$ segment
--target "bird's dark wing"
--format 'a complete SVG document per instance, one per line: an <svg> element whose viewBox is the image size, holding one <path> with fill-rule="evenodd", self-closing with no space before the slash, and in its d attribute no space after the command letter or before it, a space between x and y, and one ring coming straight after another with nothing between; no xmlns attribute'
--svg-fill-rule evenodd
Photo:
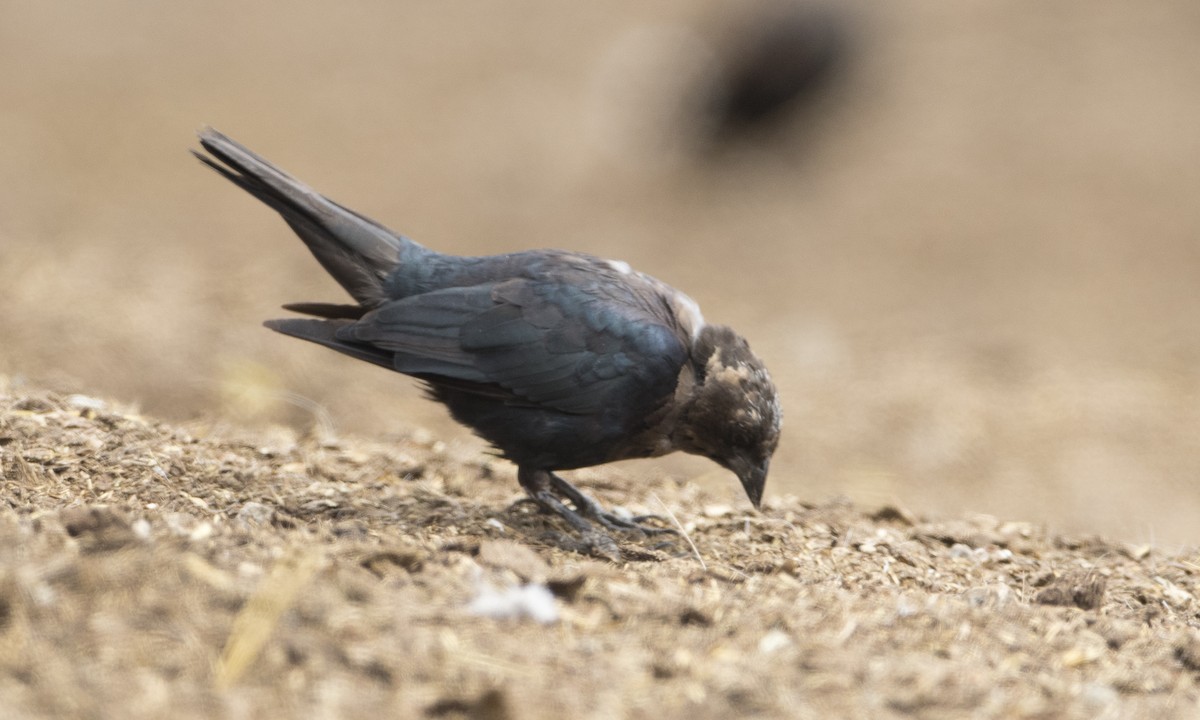
<svg viewBox="0 0 1200 720"><path fill-rule="evenodd" d="M577 414L598 413L615 402L625 405L651 403L672 391L688 352L666 312L662 317L647 312L644 305L619 302L593 280L587 282L517 279L468 287L450 288L388 302L355 321L338 326L335 339L342 345L392 353L394 370L435 381L439 378L479 385L479 391L493 395L499 388L515 402Z"/></svg>

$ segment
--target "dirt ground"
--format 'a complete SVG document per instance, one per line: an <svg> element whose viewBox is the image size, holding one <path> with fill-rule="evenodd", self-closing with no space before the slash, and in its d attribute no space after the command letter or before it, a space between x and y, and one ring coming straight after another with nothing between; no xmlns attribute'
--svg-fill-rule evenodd
<svg viewBox="0 0 1200 720"><path fill-rule="evenodd" d="M442 443L420 435L368 440L297 435L282 428L254 435L200 424L173 426L91 397L7 390L0 394L0 690L6 718L313 717L551 718L772 717L1069 718L1194 717L1200 698L1200 628L1197 620L1198 558L1094 538L1056 536L1035 525L980 516L940 521L895 506L861 507L844 500L814 504L775 494L761 514L721 503L692 483L673 477L629 487L617 472L582 472L586 486L604 501L637 512L671 513L692 542L622 541L622 562L593 559L563 549L563 528L521 503L512 470L500 461L455 458ZM532 586L542 595L510 606L495 596Z"/></svg>
<svg viewBox="0 0 1200 720"><path fill-rule="evenodd" d="M679 115L692 80L720 63L727 36L751 17L744 2L563 3L240 3L222 0L193 5L118 1L0 4L0 248L0 372L60 390L119 397L163 418L185 421L201 415L306 428L316 411L340 430L371 437L423 426L454 445L472 441L403 379L273 335L259 326L285 302L343 297L278 218L188 157L195 130L205 122L231 134L331 196L433 247L464 254L560 246L622 259L691 293L711 320L737 326L769 364L781 388L787 422L770 489L816 500L842 494L865 503L899 502L943 514L982 512L1143 543L1194 546L1200 500L1200 136L1194 131L1200 110L1200 17L1193 2L942 3L834 3L844 39L840 69L805 106L773 129L703 154L695 152L695 128ZM707 463L673 460L630 467L642 480L664 471L698 478L712 472ZM725 493L724 477L716 473L704 486Z"/></svg>
<svg viewBox="0 0 1200 720"><path fill-rule="evenodd" d="M744 1L565 3L204 2L113 2L0 3L0 461L3 473L0 573L0 697L27 716L444 716L664 716L1189 717L1196 701L1193 578L1200 500L1200 46L1200 12L1193 1L841 2L822 5L841 42L835 73L777 125L722 143L708 143L688 104L701 79L720 77L738 30L756 17ZM697 549L629 544L623 564L579 557L519 497L511 471L402 378L263 330L281 303L344 297L279 219L186 154L203 123L227 132L335 199L440 250L468 254L560 246L624 260L691 293L711 320L736 326L768 364L780 387L786 422L762 515L749 515L738 484L707 462L677 456L577 473L599 497L634 511L662 511L655 495L683 522ZM479 617L468 610L518 583L557 623Z"/></svg>

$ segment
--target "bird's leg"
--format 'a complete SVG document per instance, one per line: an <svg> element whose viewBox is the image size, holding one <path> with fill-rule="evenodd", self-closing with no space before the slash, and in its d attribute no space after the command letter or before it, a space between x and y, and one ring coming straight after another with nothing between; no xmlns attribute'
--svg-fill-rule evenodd
<svg viewBox="0 0 1200 720"><path fill-rule="evenodd" d="M642 524L640 521L653 516L642 516L627 520L607 511L597 502L562 478L553 473L547 473L551 488L571 502L579 513L594 520L610 530L617 530L631 532L639 532L649 535L678 532L672 528L665 528Z"/></svg>
<svg viewBox="0 0 1200 720"><path fill-rule="evenodd" d="M595 528L577 512L568 507L555 495L551 480L554 476L546 471L518 467L518 481L533 501L541 507L559 516L578 532L583 543L583 550L606 557L614 562L620 560L620 551L615 541L605 533Z"/></svg>
<svg viewBox="0 0 1200 720"><path fill-rule="evenodd" d="M520 468L518 472L518 481L522 487L533 501L547 510L561 517L576 530L582 532L595 530L582 516L565 505L553 492L551 479L555 476L545 471L533 471Z"/></svg>

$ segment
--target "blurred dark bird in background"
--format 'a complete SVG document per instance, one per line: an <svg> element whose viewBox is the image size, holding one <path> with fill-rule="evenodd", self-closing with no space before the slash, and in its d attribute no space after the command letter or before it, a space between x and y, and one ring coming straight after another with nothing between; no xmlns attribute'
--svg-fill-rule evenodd
<svg viewBox="0 0 1200 720"><path fill-rule="evenodd" d="M735 24L723 42L716 43L717 68L714 74L704 79L700 103L714 141L729 141L778 123L828 87L849 56L848 31L849 20L844 11L816 3L788 2L757 8Z"/></svg>
<svg viewBox="0 0 1200 720"><path fill-rule="evenodd" d="M781 410L769 373L744 339L727 327L705 323L695 302L679 291L620 262L557 249L480 257L458 257L434 252L326 198L214 129L200 132L200 143L210 156L192 152L207 165L279 213L357 304L297 303L285 308L321 319L270 319L265 326L422 380L432 398L445 404L454 418L474 430L518 466L518 482L538 505L560 516L580 534L588 548L616 558L616 543L592 521L610 530L652 533L666 530L609 513L554 472L632 458L653 457L679 450L708 457L736 474L755 508L760 504L769 464L779 438Z"/></svg>

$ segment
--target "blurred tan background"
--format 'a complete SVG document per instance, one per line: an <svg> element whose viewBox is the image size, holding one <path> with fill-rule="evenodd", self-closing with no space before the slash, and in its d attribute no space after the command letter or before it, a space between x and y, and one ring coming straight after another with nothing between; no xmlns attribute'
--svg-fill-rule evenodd
<svg viewBox="0 0 1200 720"><path fill-rule="evenodd" d="M170 419L311 425L311 402L325 409L337 431L388 437L422 425L471 451L476 445L405 379L266 331L258 324L286 301L341 299L337 289L279 218L186 155L198 126L211 123L330 196L442 251L482 254L553 245L621 258L690 292L712 320L736 325L769 363L784 394L786 433L768 491L901 504L919 513L981 512L1168 546L1200 542L1200 83L1200 6L1193 2L896 2L811 6L838 34L836 69L785 116L732 140L710 141L694 113L697 90L723 68L758 11L741 2L585 3L522 2L160 3L119 1L0 4L0 373L21 382L121 398ZM628 477L666 471L695 477L742 503L735 481L698 459L625 464Z"/></svg>

